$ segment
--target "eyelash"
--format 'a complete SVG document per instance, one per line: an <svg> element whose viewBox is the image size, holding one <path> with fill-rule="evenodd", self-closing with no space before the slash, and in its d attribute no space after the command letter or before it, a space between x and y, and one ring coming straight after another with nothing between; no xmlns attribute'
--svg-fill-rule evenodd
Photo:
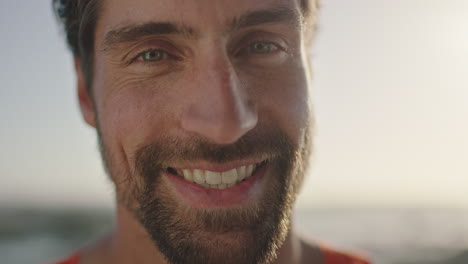
<svg viewBox="0 0 468 264"><path fill-rule="evenodd" d="M136 62L139 58L141 58L146 54L150 52L162 52L164 53L166 57L176 58L175 56L168 52L164 49L160 48L149 48L139 53L131 59L130 60L128 63L128 64L132 64ZM160 61L149 62L151 61L146 61L142 60L143 63L156 63ZM160 60L161 61L165 59Z"/></svg>
<svg viewBox="0 0 468 264"><path fill-rule="evenodd" d="M264 53L252 53L252 55L257 55L262 56L272 53L276 51L285 51L285 48L275 42L268 40L264 40L260 39L260 40L251 41L245 46L241 48L234 52L235 56L241 56L245 52L249 52L253 45L257 44L274 45L274 50ZM153 64L158 63L168 58L177 59L178 57L173 55L173 54L162 48L150 48L138 53L136 56L135 56L130 59L127 64L129 65L134 63L141 58L146 54L150 52L162 52L165 54L165 58L157 61L144 61L143 58L141 63L148 64Z"/></svg>
<svg viewBox="0 0 468 264"><path fill-rule="evenodd" d="M238 54L245 52L249 52L249 50L253 56L254 55L260 55L258 56L270 54L275 52L276 51L284 51L285 49L280 45L275 42L269 40L265 40L259 39L261 40L257 40L250 42L244 47L240 49L235 53ZM273 50L263 53L255 53L251 52L252 50L251 50L255 44L271 45L273 46Z"/></svg>

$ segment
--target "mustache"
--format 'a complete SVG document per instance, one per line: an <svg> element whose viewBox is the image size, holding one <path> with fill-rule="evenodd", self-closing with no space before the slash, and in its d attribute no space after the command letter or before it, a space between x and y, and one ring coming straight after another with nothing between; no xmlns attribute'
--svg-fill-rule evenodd
<svg viewBox="0 0 468 264"><path fill-rule="evenodd" d="M261 158L264 160L270 160L282 156L288 157L292 155L294 148L293 144L286 134L277 127L264 127L250 131L234 143L230 144L217 144L205 138L197 136L192 136L183 139L172 137L164 136L150 144L138 148L135 155L135 166L137 171L142 175L154 175L156 172L168 167L171 163L179 161L193 161L202 160L214 163L221 163L238 160L246 158Z"/></svg>

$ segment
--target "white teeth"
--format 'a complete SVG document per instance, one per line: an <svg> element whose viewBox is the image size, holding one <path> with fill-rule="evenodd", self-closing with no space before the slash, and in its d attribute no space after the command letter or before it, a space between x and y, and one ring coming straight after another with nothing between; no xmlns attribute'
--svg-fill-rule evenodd
<svg viewBox="0 0 468 264"><path fill-rule="evenodd" d="M192 170L186 169L177 169L176 171L178 175L182 176L186 180L200 185L206 188L217 189L224 189L229 188L239 183L245 179L250 177L257 166L254 164L249 165L236 168L223 172L216 172L196 169Z"/></svg>
<svg viewBox="0 0 468 264"><path fill-rule="evenodd" d="M235 169L233 169L222 173L222 183L227 184L235 183L237 181L238 177L237 170Z"/></svg>
<svg viewBox="0 0 468 264"><path fill-rule="evenodd" d="M204 173L200 170L194 170L193 173L193 178L194 182L198 184L202 184L205 183L205 177Z"/></svg>
<svg viewBox="0 0 468 264"><path fill-rule="evenodd" d="M221 177L221 173L217 172L207 171L205 173L205 179L208 184L216 184L216 185L221 183L222 179Z"/></svg>
<svg viewBox="0 0 468 264"><path fill-rule="evenodd" d="M191 171L189 170L184 170L186 169L182 170L184 178L188 181L193 182L193 176Z"/></svg>
<svg viewBox="0 0 468 264"><path fill-rule="evenodd" d="M238 177L238 181L242 181L245 177L246 179L247 174L246 173L246 166L242 166L242 167L237 168Z"/></svg>
<svg viewBox="0 0 468 264"><path fill-rule="evenodd" d="M248 165L246 169L246 177L250 176L252 173L254 169L254 165L252 164L253 165Z"/></svg>

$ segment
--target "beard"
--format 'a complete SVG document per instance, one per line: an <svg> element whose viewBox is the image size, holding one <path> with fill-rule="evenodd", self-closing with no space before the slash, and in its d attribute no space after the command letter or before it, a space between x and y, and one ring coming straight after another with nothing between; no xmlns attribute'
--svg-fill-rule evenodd
<svg viewBox="0 0 468 264"><path fill-rule="evenodd" d="M123 181L116 182L118 202L127 208L146 230L156 247L166 258L170 264L213 264L218 263L233 264L246 263L244 264L270 263L276 258L278 250L286 238L290 225L292 207L304 177L309 155L309 129L304 130L295 146L285 133L274 127L257 127L232 144L219 145L198 137L179 139L168 137L162 137L150 144L138 148L135 152L134 171L125 175L115 175L113 165L112 155L103 141L98 128L99 138L103 160L108 172L114 180L119 176L124 177ZM266 157L268 169L264 177L265 185L264 192L255 202L232 208L204 209L192 208L179 202L169 188L165 186L162 175L167 169L167 165L180 160L189 161L203 160L215 163L229 162L247 157ZM119 188L123 184L127 186Z"/></svg>

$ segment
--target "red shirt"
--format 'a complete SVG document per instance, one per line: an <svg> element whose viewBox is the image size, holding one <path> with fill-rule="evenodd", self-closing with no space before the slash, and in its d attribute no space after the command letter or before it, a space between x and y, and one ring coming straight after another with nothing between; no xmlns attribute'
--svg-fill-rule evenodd
<svg viewBox="0 0 468 264"><path fill-rule="evenodd" d="M362 257L355 255L352 254L339 252L332 249L322 247L319 249L321 249L324 259L324 263L327 264L371 264L371 262Z"/></svg>
<svg viewBox="0 0 468 264"><path fill-rule="evenodd" d="M324 258L324 264L370 264L370 262L366 260L365 259L354 255L343 253L327 248L321 248ZM55 264L78 264L80 256L78 252L67 259L57 263Z"/></svg>
<svg viewBox="0 0 468 264"><path fill-rule="evenodd" d="M77 252L76 254L74 254L67 259L56 263L54 264L78 264L80 256Z"/></svg>

